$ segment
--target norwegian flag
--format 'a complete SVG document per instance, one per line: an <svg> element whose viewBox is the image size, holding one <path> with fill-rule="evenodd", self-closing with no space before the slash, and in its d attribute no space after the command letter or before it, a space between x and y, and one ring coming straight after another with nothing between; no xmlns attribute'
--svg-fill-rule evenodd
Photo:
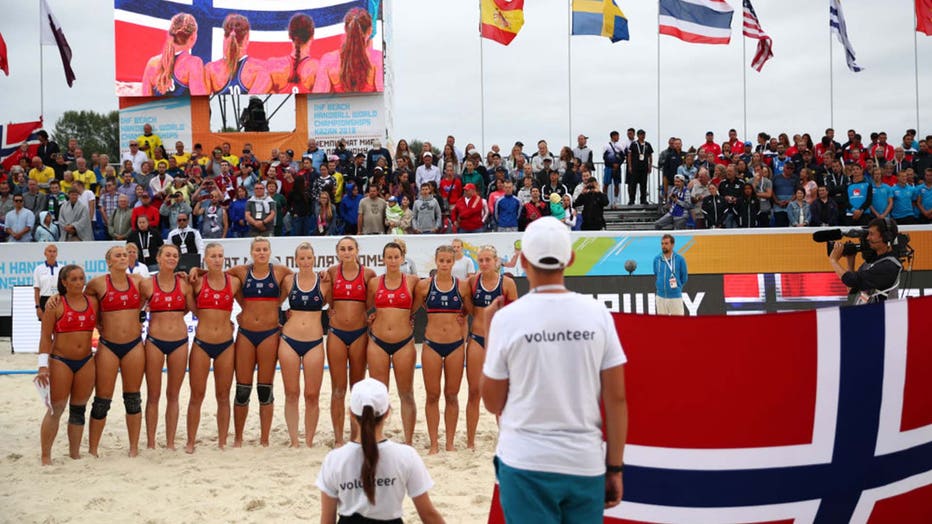
<svg viewBox="0 0 932 524"><path fill-rule="evenodd" d="M615 314L616 330L629 359L626 376L629 410L629 432L625 455L623 504L605 512L605 523L873 523L932 522L932 368L932 297L870 305L753 316L668 317ZM489 523L503 522L496 492Z"/></svg>
<svg viewBox="0 0 932 524"><path fill-rule="evenodd" d="M750 0L743 0L744 21L743 22L743 33L745 37L758 40L757 50L750 66L760 72L767 61L774 56L772 50L772 39L765 33L760 24L759 20Z"/></svg>
<svg viewBox="0 0 932 524"><path fill-rule="evenodd" d="M161 53L171 18L179 12L191 13L198 22L198 38L191 52L207 63L222 57L223 21L228 14L240 14L248 18L250 25L249 56L260 60L288 55L293 51L287 31L290 18L298 11L311 16L316 26L310 55L317 60L326 52L339 49L344 31L343 18L352 7L369 10L371 1L367 0L278 0L274 2L259 2L252 0L188 0L184 2L169 0L114 0L115 12L115 62L117 84L141 82L146 63L151 57ZM373 13L373 24L376 24L377 13ZM381 41L377 45L381 51Z"/></svg>
<svg viewBox="0 0 932 524"><path fill-rule="evenodd" d="M11 123L4 125L0 124L0 163L7 170L18 164L20 156L19 147L24 143L29 144L28 154L30 158L36 154L39 144L37 132L43 128L43 124L40 119L39 121L20 123Z"/></svg>
<svg viewBox="0 0 932 524"><path fill-rule="evenodd" d="M799 310L844 305L848 297L848 290L834 273L761 273L759 274L728 274L723 276L723 290L726 314L733 315Z"/></svg>

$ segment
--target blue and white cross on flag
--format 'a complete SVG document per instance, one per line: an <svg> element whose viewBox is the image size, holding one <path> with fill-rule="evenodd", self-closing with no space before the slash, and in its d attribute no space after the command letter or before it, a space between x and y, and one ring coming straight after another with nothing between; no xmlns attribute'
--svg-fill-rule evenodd
<svg viewBox="0 0 932 524"><path fill-rule="evenodd" d="M840 0L831 0L830 7L830 25L831 29L845 49L846 61L848 68L853 72L859 72L864 69L856 63L855 52L848 36L846 23Z"/></svg>

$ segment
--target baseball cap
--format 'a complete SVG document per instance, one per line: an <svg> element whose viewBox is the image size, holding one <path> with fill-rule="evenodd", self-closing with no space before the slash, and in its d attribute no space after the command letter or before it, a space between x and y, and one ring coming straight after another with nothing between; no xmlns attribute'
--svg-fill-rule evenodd
<svg viewBox="0 0 932 524"><path fill-rule="evenodd" d="M422 155L422 157L433 157L432 153L428 151L425 151Z"/></svg>
<svg viewBox="0 0 932 524"><path fill-rule="evenodd" d="M674 176L675 181L677 179L684 181L682 182L686 182L686 176L685 176L681 174L678 174Z"/></svg>
<svg viewBox="0 0 932 524"><path fill-rule="evenodd" d="M476 191L477 189L476 185L472 183L468 183L464 186L464 190L471 190Z"/></svg>
<svg viewBox="0 0 932 524"><path fill-rule="evenodd" d="M548 216L535 220L529 224L522 236L522 254L531 265L540 269L561 269L567 267L572 258L573 251L570 233L565 224L555 218Z"/></svg>
<svg viewBox="0 0 932 524"><path fill-rule="evenodd" d="M389 203L390 202L397 202L397 197L393 195L388 198Z"/></svg>
<svg viewBox="0 0 932 524"><path fill-rule="evenodd" d="M542 161L545 162L551 162L554 160L551 157L547 156L548 157L544 157Z"/></svg>
<svg viewBox="0 0 932 524"><path fill-rule="evenodd" d="M589 137L583 134L581 134L577 137L579 138L580 137L586 139L590 138Z"/></svg>
<svg viewBox="0 0 932 524"><path fill-rule="evenodd" d="M351 411L355 416L362 416L363 410L366 406L372 406L375 417L380 417L386 413L390 407L388 391L386 386L381 382L372 378L366 378L352 386L350 403Z"/></svg>

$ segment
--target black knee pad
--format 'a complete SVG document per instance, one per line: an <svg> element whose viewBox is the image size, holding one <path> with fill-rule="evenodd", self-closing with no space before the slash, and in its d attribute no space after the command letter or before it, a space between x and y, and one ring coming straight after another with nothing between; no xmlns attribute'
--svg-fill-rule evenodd
<svg viewBox="0 0 932 524"><path fill-rule="evenodd" d="M112 399L99 397L95 396L92 404L91 415L91 419L101 420L105 419L110 408Z"/></svg>
<svg viewBox="0 0 932 524"><path fill-rule="evenodd" d="M239 406L247 406L249 403L249 399L251 394L252 388L252 384L245 384L237 383L234 401L234 405Z"/></svg>
<svg viewBox="0 0 932 524"><path fill-rule="evenodd" d="M133 415L141 413L141 406L142 404L140 392L132 392L130 393L124 393L123 396L126 414Z"/></svg>
<svg viewBox="0 0 932 524"><path fill-rule="evenodd" d="M268 405L274 402L273 388L272 384L257 384L257 397L260 405Z"/></svg>
<svg viewBox="0 0 932 524"><path fill-rule="evenodd" d="M71 404L69 407L69 416L68 423L70 424L83 426L85 423L86 405L77 405Z"/></svg>

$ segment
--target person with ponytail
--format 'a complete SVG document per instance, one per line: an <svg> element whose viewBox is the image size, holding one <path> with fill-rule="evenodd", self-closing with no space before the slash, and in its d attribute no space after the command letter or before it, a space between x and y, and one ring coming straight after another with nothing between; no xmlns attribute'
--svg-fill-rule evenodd
<svg viewBox="0 0 932 524"><path fill-rule="evenodd" d="M223 41L223 55L220 59L210 62L205 67L207 90L212 94L265 93L271 92L271 80L268 72L261 62L249 59L247 52L249 43L250 24L247 18L242 15L233 13L226 16L223 23L224 36Z"/></svg>
<svg viewBox="0 0 932 524"><path fill-rule="evenodd" d="M431 502L428 491L433 486L433 482L421 458L412 447L396 443L384 438L383 430L391 409L387 387L378 380L367 378L355 384L351 389L350 402L351 412L360 429L360 438L327 453L315 484L321 491L321 523L402 523L404 495L410 496L421 521L430 524L443 523L444 519Z"/></svg>
<svg viewBox="0 0 932 524"><path fill-rule="evenodd" d="M359 8L350 9L344 18L344 40L340 49L326 53L321 59L319 68L313 88L313 93L370 92L382 92L384 87L381 51L373 49L370 40L372 32L372 18L368 11Z"/></svg>
<svg viewBox="0 0 932 524"><path fill-rule="evenodd" d="M154 56L148 61L143 74L142 87L144 96L169 96L208 95L205 83L203 61L190 53L197 40L197 22L190 13L178 13L172 17L165 42L161 54Z"/></svg>
<svg viewBox="0 0 932 524"><path fill-rule="evenodd" d="M299 93L310 93L313 87L319 67L319 61L310 57L310 51L315 29L314 21L309 15L302 13L296 13L290 20L288 27L288 35L293 44L293 49L290 55L270 59L266 61L271 79L273 92L286 94Z"/></svg>

